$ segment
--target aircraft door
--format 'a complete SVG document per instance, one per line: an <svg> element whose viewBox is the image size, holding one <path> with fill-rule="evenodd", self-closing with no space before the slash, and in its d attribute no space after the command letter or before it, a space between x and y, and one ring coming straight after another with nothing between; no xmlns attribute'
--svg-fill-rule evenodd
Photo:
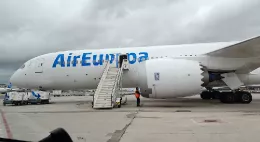
<svg viewBox="0 0 260 142"><path fill-rule="evenodd" d="M127 59L127 54L123 54L119 56L119 68L121 68L122 64L124 59Z"/></svg>
<svg viewBox="0 0 260 142"><path fill-rule="evenodd" d="M160 80L160 73L159 72L155 72L154 75L153 87L153 91L154 93L153 94L156 99L157 96L157 90L160 89L160 82L159 84Z"/></svg>
<svg viewBox="0 0 260 142"><path fill-rule="evenodd" d="M39 58L41 59L37 59L35 62L35 73L43 73L43 70L44 58Z"/></svg>

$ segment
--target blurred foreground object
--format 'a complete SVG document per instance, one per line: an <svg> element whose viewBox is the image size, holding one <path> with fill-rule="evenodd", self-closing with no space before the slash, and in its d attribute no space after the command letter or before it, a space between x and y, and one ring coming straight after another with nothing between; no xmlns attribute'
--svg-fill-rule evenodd
<svg viewBox="0 0 260 142"><path fill-rule="evenodd" d="M38 142L73 142L71 138L67 132L62 128L58 128L54 130L49 133L51 134ZM0 142L29 142L31 141L16 140L14 139L0 138Z"/></svg>

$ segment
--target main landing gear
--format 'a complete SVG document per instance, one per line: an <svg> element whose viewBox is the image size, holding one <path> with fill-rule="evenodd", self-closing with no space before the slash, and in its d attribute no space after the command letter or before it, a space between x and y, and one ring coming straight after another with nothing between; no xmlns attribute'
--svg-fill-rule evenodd
<svg viewBox="0 0 260 142"><path fill-rule="evenodd" d="M205 100L214 99L219 99L220 97L220 92L219 91L211 90L209 91L204 91L200 94L201 98Z"/></svg>
<svg viewBox="0 0 260 142"><path fill-rule="evenodd" d="M218 99L223 103L241 103L248 104L252 101L252 97L251 93L244 91L237 91L221 92L213 90L214 91L204 91L200 94L201 98L205 100L214 99Z"/></svg>

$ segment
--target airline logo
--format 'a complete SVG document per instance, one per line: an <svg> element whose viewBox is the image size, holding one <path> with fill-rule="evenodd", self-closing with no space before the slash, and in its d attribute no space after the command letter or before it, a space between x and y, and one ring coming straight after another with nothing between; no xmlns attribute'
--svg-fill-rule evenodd
<svg viewBox="0 0 260 142"><path fill-rule="evenodd" d="M58 54L53 63L52 68L61 67L76 67L77 65L82 66L98 66L103 65L103 61L108 59L111 65L115 60L116 64L118 64L119 58L120 53L112 54L94 54L91 52L87 52L89 53L84 53L81 55L73 55L73 53L69 53L68 55L62 54ZM129 63L132 64L139 62L139 63L143 61L148 60L148 53L146 52L141 52L137 53L131 52L132 53L127 53Z"/></svg>
<svg viewBox="0 0 260 142"><path fill-rule="evenodd" d="M40 97L41 97L39 93L34 93L36 92L32 91L32 94L35 98L40 99Z"/></svg>

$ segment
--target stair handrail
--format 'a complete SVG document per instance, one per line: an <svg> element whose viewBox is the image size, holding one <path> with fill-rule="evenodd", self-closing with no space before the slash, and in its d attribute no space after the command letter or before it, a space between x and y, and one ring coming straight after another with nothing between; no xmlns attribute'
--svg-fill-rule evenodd
<svg viewBox="0 0 260 142"><path fill-rule="evenodd" d="M121 90L120 89L120 88L122 85L122 77L123 69L123 65L126 64L127 60L125 62L125 59L122 63L122 65L119 69L116 76L116 83L114 85L111 96L111 101L112 99L111 104L114 102L118 95L118 93L117 89ZM116 96L113 95L116 93Z"/></svg>
<svg viewBox="0 0 260 142"><path fill-rule="evenodd" d="M104 80L105 79L110 66L108 65L110 65L108 60L105 60L105 64L106 62L105 67L102 73L100 81L98 84L97 88L94 94L94 99L93 104L94 106L98 98L98 97L99 96L95 97L97 92L98 95L100 92L100 90Z"/></svg>
<svg viewBox="0 0 260 142"><path fill-rule="evenodd" d="M111 106L113 102L114 104L116 97L117 99L117 94L114 93L117 93L118 83L118 82L120 79L121 74L120 76L121 72L121 68L123 67L119 68L119 71L118 69L117 73L114 86L113 85L113 89L111 95Z"/></svg>

